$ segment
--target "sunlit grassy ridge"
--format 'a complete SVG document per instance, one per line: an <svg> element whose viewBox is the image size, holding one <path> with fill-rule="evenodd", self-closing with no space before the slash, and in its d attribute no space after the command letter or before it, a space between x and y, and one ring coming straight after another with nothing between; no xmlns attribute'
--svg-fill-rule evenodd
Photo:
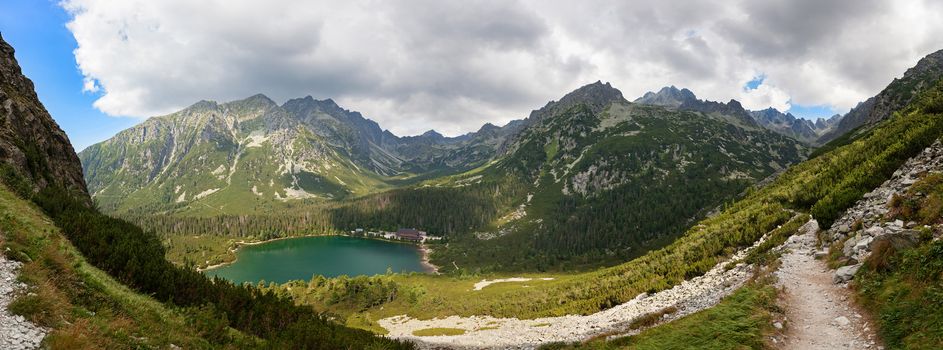
<svg viewBox="0 0 943 350"><path fill-rule="evenodd" d="M149 297L138 294L117 282L101 270L89 265L44 214L32 204L15 196L0 185L0 225L4 239L0 245L8 258L25 262L18 278L29 286L28 293L20 296L10 305L11 310L40 325L52 329L45 342L49 347L59 349L166 347L172 344L186 348L208 348L212 345L200 337L199 330L193 331L185 313L167 307ZM245 338L237 332L223 329L230 337ZM242 344L251 345L251 338L246 338Z"/></svg>

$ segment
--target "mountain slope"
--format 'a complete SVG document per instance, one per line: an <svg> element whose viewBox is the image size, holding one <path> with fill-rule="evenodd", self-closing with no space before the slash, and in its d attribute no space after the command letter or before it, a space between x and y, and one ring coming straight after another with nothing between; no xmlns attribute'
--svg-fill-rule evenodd
<svg viewBox="0 0 943 350"><path fill-rule="evenodd" d="M44 342L50 348L167 348L172 344L186 348L210 348L212 344L198 334L207 330L200 327L195 332L187 323L186 313L166 306L147 296L135 293L102 271L90 265L45 214L34 205L10 192L5 186L0 185L0 217L2 217L3 235L0 245L6 256L24 263L16 280L25 282L26 290L20 292L10 308L27 320L46 328L49 332ZM7 335L5 329L0 332L0 338ZM249 346L252 342L247 339L243 346Z"/></svg>
<svg viewBox="0 0 943 350"><path fill-rule="evenodd" d="M441 187L474 187L506 181L518 181L527 194L513 199L513 210L497 218L489 225L474 229L475 235L455 235L451 245L436 259L439 264L519 270L558 268L602 261L615 262L624 261L666 243L709 210L732 198L752 184L802 159L808 150L798 142L758 127L744 127L738 116L723 115L715 110L701 112L629 103L618 91L607 84L595 83L579 89L533 113L527 128L521 131L492 164L465 174L429 181L425 185Z"/></svg>
<svg viewBox="0 0 943 350"><path fill-rule="evenodd" d="M14 49L0 37L0 177L19 193L34 193L51 186L66 188L78 198L89 201L80 163L66 135L58 126L40 102L33 88L33 83L23 75L14 55Z"/></svg>
<svg viewBox="0 0 943 350"><path fill-rule="evenodd" d="M896 78L885 88L879 94L860 103L845 115L839 124L831 131L825 134L820 138L819 143L824 144L853 131L855 133L850 137L856 137L875 126L879 122L888 118L895 112L910 104L921 92L935 85L943 76L943 49L923 57L914 67L907 70L901 78Z"/></svg>
<svg viewBox="0 0 943 350"><path fill-rule="evenodd" d="M152 118L105 141L91 146L79 153L91 193L103 210L116 213L138 213L171 212L189 215L242 214L248 212L273 212L299 201L321 202L365 195L416 181L416 175L467 170L491 158L515 128L485 126L478 132L450 139L433 132L413 137L398 137L357 113L342 109L331 100L316 100L310 97L290 100L280 106L261 94L246 99L221 104L204 100L176 113Z"/></svg>
<svg viewBox="0 0 943 350"><path fill-rule="evenodd" d="M401 276L397 279L402 285L436 291L412 301L396 300L357 312L380 319L404 314L413 319L446 319L454 315L481 319L482 315L526 319L536 323L538 318L567 315L586 315L612 309L617 305L632 307L639 304L631 300L647 299L655 292L665 290L705 273L718 264L756 263L750 259L775 259L775 251L770 250L788 239L798 225L787 231L788 222L805 223L802 212L809 212L824 228L835 227L853 237L858 234L850 231L847 222L833 223L867 193L894 176L908 159L920 153L943 135L943 85L938 84L894 118L878 124L873 131L859 140L793 166L766 186L751 191L740 200L725 206L718 214L700 221L671 244L619 265L579 274L529 274L531 281L475 291L472 286L482 278L474 275L464 278L452 275L446 278L415 275ZM939 319L936 311L930 318L925 318L926 300L923 296L931 297L931 284L921 283L928 276L938 276L943 257L939 241L918 252L907 252L891 260L889 266L902 263L910 266L905 270L876 271L890 280L901 277L927 294L915 295L898 289L892 294L881 294L880 298L903 301L898 304L875 305L899 333L894 334L895 339L908 338L910 334L938 334L934 327L920 329L900 320L918 319L920 327ZM740 248L750 247L772 230L781 230L781 234L763 244L765 252L739 260L730 261L731 254ZM932 214L935 221L939 216L939 200L921 200L919 206L928 205L936 210L900 212L909 215ZM734 323L700 323L711 331L702 334L720 334L713 329ZM738 322L754 323L750 312L733 315ZM908 232L929 239L940 234L938 228L927 232ZM929 198L939 195L941 187L935 187L932 192L920 191ZM704 344L703 339L689 339L691 348ZM579 334L588 329L575 327L564 331ZM919 342L939 340L922 338L909 340ZM919 277L922 270L936 273ZM911 206L913 202L898 200L900 204ZM738 333L758 331L738 328ZM676 331L691 334L684 326ZM700 327L687 321L686 327ZM498 253L487 259L501 258ZM307 283L291 285L303 288ZM434 338L444 342L451 338ZM554 277L549 280L537 280L544 277ZM759 339L763 334L752 333ZM875 200L886 200L876 195Z"/></svg>

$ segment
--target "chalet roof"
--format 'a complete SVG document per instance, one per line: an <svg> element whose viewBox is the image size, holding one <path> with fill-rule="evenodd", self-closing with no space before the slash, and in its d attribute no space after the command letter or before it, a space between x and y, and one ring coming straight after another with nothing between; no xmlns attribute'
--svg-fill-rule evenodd
<svg viewBox="0 0 943 350"><path fill-rule="evenodd" d="M397 234L402 235L421 235L419 231L415 229L403 228L402 228L397 231Z"/></svg>

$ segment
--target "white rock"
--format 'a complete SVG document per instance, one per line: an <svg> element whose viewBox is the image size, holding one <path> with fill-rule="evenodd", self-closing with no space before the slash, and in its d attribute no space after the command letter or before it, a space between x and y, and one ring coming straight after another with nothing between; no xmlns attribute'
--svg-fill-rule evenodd
<svg viewBox="0 0 943 350"><path fill-rule="evenodd" d="M836 271L833 278L833 282L837 284L842 283L849 281L853 278L855 274L861 266L861 263L853 265L840 267Z"/></svg>

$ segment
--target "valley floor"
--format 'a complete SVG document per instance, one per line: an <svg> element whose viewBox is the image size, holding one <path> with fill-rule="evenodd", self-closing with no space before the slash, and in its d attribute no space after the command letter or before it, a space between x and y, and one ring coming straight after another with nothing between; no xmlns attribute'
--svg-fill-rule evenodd
<svg viewBox="0 0 943 350"><path fill-rule="evenodd" d="M573 315L525 320L514 318L498 318L487 316L458 317L454 316L424 320L416 319L403 315L381 319L378 323L389 332L388 337L413 340L422 348L438 348L497 349L514 348L531 349L547 343L584 341L599 336L616 334L622 336L637 334L643 327L631 327L633 321L657 314L661 322L667 322L712 307L742 286L754 275L752 266L741 263L727 270L728 261L739 261L764 241L760 240L752 247L740 251L729 260L718 264L704 275L690 279L670 289L649 295L644 293L630 301L607 310L588 315ZM500 280L502 282L529 282L529 278Z"/></svg>
<svg viewBox="0 0 943 350"><path fill-rule="evenodd" d="M824 261L814 259L818 224L810 224L803 227L799 235L791 237L786 245L787 250L781 258L782 264L777 274L779 287L783 289L780 302L785 311L786 318L784 343L780 343L782 349L793 350L869 349L876 346L875 328L852 301L853 297L851 290L833 282L833 273L829 270Z"/></svg>

